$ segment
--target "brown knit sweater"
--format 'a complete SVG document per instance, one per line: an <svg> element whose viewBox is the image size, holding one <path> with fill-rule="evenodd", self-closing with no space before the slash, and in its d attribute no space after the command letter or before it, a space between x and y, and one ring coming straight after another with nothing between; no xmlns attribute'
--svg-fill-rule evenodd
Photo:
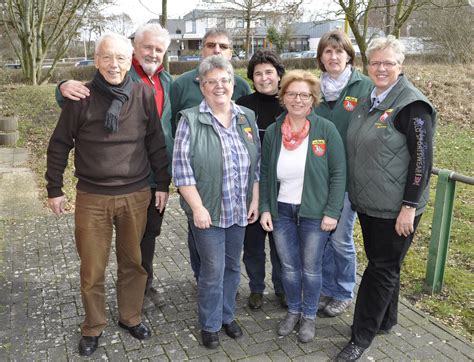
<svg viewBox="0 0 474 362"><path fill-rule="evenodd" d="M78 101L66 100L57 125L51 137L47 152L47 169L46 174L48 198L62 196L63 175L71 148L75 148L75 175L78 179L77 188L82 191L99 194L118 195L137 191L147 186L151 167L154 173L158 191L168 191L170 176L167 170L168 162L164 137L156 107L152 89L142 84L134 83L130 99L122 107L119 117L119 128L117 133L109 133L104 127L104 122L111 100L96 91L89 82L90 96Z"/></svg>

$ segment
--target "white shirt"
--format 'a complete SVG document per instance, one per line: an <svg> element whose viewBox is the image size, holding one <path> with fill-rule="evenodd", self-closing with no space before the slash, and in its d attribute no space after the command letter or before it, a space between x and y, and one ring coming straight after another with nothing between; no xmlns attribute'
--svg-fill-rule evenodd
<svg viewBox="0 0 474 362"><path fill-rule="evenodd" d="M291 151L286 149L282 143L277 165L277 179L280 183L279 191L277 201L291 204L300 205L301 201L303 188L305 167L308 148L308 135L296 149Z"/></svg>

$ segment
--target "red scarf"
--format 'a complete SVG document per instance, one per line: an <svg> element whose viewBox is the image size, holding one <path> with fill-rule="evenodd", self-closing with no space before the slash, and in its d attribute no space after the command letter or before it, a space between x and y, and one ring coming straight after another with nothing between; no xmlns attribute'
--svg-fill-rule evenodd
<svg viewBox="0 0 474 362"><path fill-rule="evenodd" d="M291 127L288 114L287 114L283 122L281 127L283 144L285 148L290 151L295 150L299 146L300 146L303 141L308 135L310 126L310 122L306 119L303 127L300 131L292 132Z"/></svg>
<svg viewBox="0 0 474 362"><path fill-rule="evenodd" d="M132 63L134 68L137 73L140 77L144 84L151 86L154 90L155 100L157 108L158 113L161 118L163 112L164 96L163 88L159 76L159 74L164 68L162 64L158 67L157 71L150 77L144 72L138 60L133 56Z"/></svg>

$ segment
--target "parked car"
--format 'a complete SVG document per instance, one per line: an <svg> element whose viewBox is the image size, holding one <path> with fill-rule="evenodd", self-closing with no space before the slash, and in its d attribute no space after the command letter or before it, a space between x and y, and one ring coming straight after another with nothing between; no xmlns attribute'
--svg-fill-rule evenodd
<svg viewBox="0 0 474 362"><path fill-rule="evenodd" d="M286 53L281 53L280 56L281 59L285 59L300 58L302 57L302 54L299 52L288 52Z"/></svg>
<svg viewBox="0 0 474 362"><path fill-rule="evenodd" d="M8 63L10 64L5 64L4 63L3 68L8 69L21 69L21 64L19 63Z"/></svg>
<svg viewBox="0 0 474 362"><path fill-rule="evenodd" d="M186 56L181 56L179 57L179 61L201 61L201 56L197 55L184 55Z"/></svg>
<svg viewBox="0 0 474 362"><path fill-rule="evenodd" d="M84 59L86 60L82 60L75 63L75 67L90 66L95 64L94 60L90 59Z"/></svg>
<svg viewBox="0 0 474 362"><path fill-rule="evenodd" d="M317 56L317 51L313 50L308 50L310 51L305 51L301 53L303 59L304 58L316 58Z"/></svg>

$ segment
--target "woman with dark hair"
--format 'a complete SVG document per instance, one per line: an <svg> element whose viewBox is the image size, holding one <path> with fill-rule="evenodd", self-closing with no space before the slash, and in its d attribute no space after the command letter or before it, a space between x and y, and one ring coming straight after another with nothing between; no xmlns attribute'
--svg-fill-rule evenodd
<svg viewBox="0 0 474 362"><path fill-rule="evenodd" d="M315 113L329 120L334 123L346 148L346 135L349 122L351 116L360 103L361 98L369 93L372 87L372 83L369 79L354 68L355 51L348 36L342 31L337 30L325 33L318 44L317 57L318 64L321 71L321 102L315 109ZM352 209L346 191L343 210L337 228L330 236L325 248L323 263L323 285L318 309L328 316L333 317L339 315L351 304L356 278L356 256L353 235L353 229L356 215Z"/></svg>
<svg viewBox="0 0 474 362"><path fill-rule="evenodd" d="M266 128L275 121L276 117L284 111L280 104L278 97L279 82L285 71L283 63L277 53L271 50L258 50L251 58L248 65L247 76L254 83L255 93L238 98L236 103L251 109L255 112L257 125L259 129L260 139L263 143L263 140ZM266 232L259 223L254 223L247 226L245 235L243 260L249 280L250 294L248 304L251 309L259 309L263 303L263 294L265 287L265 240L268 233L270 250L270 257L272 265L272 281L275 293L282 306L286 308L286 299L281 279L281 264L275 247L272 233Z"/></svg>

